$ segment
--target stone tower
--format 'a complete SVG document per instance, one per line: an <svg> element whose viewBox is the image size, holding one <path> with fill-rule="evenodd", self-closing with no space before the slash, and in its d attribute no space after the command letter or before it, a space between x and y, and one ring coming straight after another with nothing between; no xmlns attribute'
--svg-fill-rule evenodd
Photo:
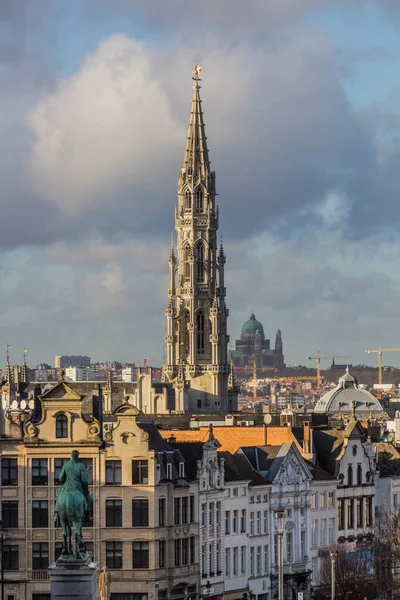
<svg viewBox="0 0 400 600"><path fill-rule="evenodd" d="M175 394L175 409L180 412L226 412L237 410L237 390L229 385L229 378L227 321L228 313L225 300L226 292L224 280L225 258L223 245L217 246L217 236L219 217L216 204L215 175L210 166L200 94L200 68L197 64L193 71L193 95L183 164L178 177L178 204L175 210L175 227L177 235L177 252L172 241L169 257L170 277L168 306L165 313L167 319L165 378L174 384Z"/></svg>

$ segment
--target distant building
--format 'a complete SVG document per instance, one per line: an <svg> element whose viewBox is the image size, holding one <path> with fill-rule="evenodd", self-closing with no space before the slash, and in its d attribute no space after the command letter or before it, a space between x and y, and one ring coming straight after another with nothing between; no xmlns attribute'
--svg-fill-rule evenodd
<svg viewBox="0 0 400 600"><path fill-rule="evenodd" d="M235 349L230 352L234 366L241 367L254 366L255 360L257 368L264 367L270 367L281 368L285 367L284 360L282 334L279 328L277 331L275 341L275 348L271 349L270 340L265 337L263 325L258 321L253 312L244 324L242 328L240 339L235 341Z"/></svg>
<svg viewBox="0 0 400 600"><path fill-rule="evenodd" d="M88 381L93 381L93 372L91 368L85 367L69 367L65 369L65 374L66 380L71 382Z"/></svg>
<svg viewBox="0 0 400 600"><path fill-rule="evenodd" d="M54 363L56 369L65 369L69 367L89 367L91 364L91 357L84 355L56 355Z"/></svg>

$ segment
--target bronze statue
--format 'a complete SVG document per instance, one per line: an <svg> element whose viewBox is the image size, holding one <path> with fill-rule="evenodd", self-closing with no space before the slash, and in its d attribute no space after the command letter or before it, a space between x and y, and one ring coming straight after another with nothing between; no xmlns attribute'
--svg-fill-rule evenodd
<svg viewBox="0 0 400 600"><path fill-rule="evenodd" d="M107 566L104 566L102 572L100 573L99 580L99 586L100 596L101 600L107 600L110 598L111 576L107 568Z"/></svg>
<svg viewBox="0 0 400 600"><path fill-rule="evenodd" d="M83 463L78 461L79 453L77 450L72 450L71 459L63 465L59 478L62 484L56 502L54 520L57 524L59 520L62 526L63 542L62 553L58 560L86 560L88 556L81 554L81 547L83 546L82 531L82 524L85 517L90 518L90 512L93 500L89 492L87 471ZM75 527L75 552L73 551L72 542L72 528Z"/></svg>

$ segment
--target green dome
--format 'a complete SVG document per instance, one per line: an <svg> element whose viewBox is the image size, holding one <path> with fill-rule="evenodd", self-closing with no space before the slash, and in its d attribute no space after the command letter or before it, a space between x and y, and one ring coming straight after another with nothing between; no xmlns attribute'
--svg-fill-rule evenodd
<svg viewBox="0 0 400 600"><path fill-rule="evenodd" d="M248 335L249 334L255 334L258 332L262 334L264 333L263 327L261 323L260 322L256 320L254 313L252 313L248 321L246 321L242 327L242 334Z"/></svg>

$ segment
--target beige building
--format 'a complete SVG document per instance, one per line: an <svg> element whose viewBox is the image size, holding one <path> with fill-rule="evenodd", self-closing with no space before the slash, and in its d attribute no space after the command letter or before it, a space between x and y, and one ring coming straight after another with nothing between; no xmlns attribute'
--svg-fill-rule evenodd
<svg viewBox="0 0 400 600"><path fill-rule="evenodd" d="M61 552L61 531L53 521L55 500L59 489L58 476L64 461L69 460L72 449L79 448L80 458L88 468L94 501L93 524L84 528L86 548L101 565L108 565L112 578L112 593L117 600L160 598L194 598L198 592L199 572L197 482L188 482L185 471L185 462L179 450L174 450L159 434L152 422L137 422L138 411L128 403L122 404L109 419L108 428L93 416L94 397L85 397L61 379L55 386L34 399L34 407L29 418L22 410L18 416L16 409L7 418L7 436L1 440L1 514L4 537L5 599L43 600L49 597L48 566Z"/></svg>

